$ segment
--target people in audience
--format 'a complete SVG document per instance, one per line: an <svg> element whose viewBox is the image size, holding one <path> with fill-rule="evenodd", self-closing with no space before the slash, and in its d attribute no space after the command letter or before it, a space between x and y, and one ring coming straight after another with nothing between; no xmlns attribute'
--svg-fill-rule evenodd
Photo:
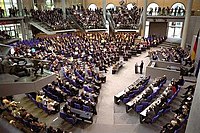
<svg viewBox="0 0 200 133"><path fill-rule="evenodd" d="M184 65L186 64L186 65L190 63L188 62L193 62L190 60L192 59L187 57L191 54L188 53L188 51L181 49L183 48L177 47L171 47L169 48L161 48L161 50L153 51L150 52L150 58L154 60L160 60L170 62L175 62L180 63Z"/></svg>
<svg viewBox="0 0 200 133"><path fill-rule="evenodd" d="M23 108L18 106L18 102L12 101L7 100L9 99L3 98L1 102L3 103L3 105L6 109L5 111L9 113L10 113L10 114L13 118L14 119L10 121L10 123L17 127L19 126L16 123L15 125L16 121L22 122L20 123L23 123L26 128L31 128L28 130L35 132L39 132L45 129L46 127L45 123L40 122L39 123L38 118L34 117L33 115L29 113ZM6 117L8 116L3 116ZM34 126L35 128L32 127ZM24 123L25 122L27 123Z"/></svg>
<svg viewBox="0 0 200 133"><path fill-rule="evenodd" d="M100 92L101 84L100 78L100 74L98 70L95 69L101 66L109 66L116 62L115 59L120 53L118 52L125 53L131 49L134 43L135 34L128 33L126 34L121 34L121 33L111 36L103 33L97 34L82 34L76 33L74 34L69 34L57 37L53 37L40 39L40 41L34 40L30 42L24 41L19 42L13 45L15 50L14 56L19 56L33 58L33 59L48 60L50 61L50 65L45 67L45 68L50 70L56 73L62 73L65 80L59 78L57 82L54 82L49 86L47 88L43 88L57 96L58 98L62 98L64 90L68 89L67 95L73 96L70 107L74 107L74 103L77 103L81 105L80 111L84 108L81 106L85 105L90 107L92 113L97 114L96 108L97 96ZM47 106L47 109L52 111L56 110L55 106L53 105L54 101L49 102L40 94L35 95L36 102L42 103L42 104ZM85 87L85 86L89 89L86 93L82 95L84 97L78 96L80 89ZM70 114L69 109L65 108L64 111ZM138 87L142 86L142 83L137 86ZM71 95L72 91L75 95ZM114 38L119 38L117 40ZM62 69L62 71L59 70Z"/></svg>
<svg viewBox="0 0 200 133"><path fill-rule="evenodd" d="M11 39L11 37L8 33L8 32L4 30L0 30L0 41L2 41L6 40Z"/></svg>
<svg viewBox="0 0 200 133"><path fill-rule="evenodd" d="M102 10L97 8L95 11L87 9L86 9L82 7L83 8L69 8L67 9L70 13L74 15L76 22L82 26L83 26L84 29L105 29L104 21L103 18L103 14ZM78 4L77 7L79 7Z"/></svg>
<svg viewBox="0 0 200 133"><path fill-rule="evenodd" d="M39 10L32 10L34 9L30 10L30 11L32 18L36 20L44 23L48 26L54 30L61 30L72 29L71 23L72 24L74 23L68 19L64 19L62 13L62 9L53 8L55 9L51 10L43 10L45 11Z"/></svg>
<svg viewBox="0 0 200 133"><path fill-rule="evenodd" d="M36 99L37 102L42 103L43 99L43 96L41 94L37 94Z"/></svg>
<svg viewBox="0 0 200 133"><path fill-rule="evenodd" d="M181 104L179 108L175 110L171 110L175 113L173 118L169 123L165 124L160 132L163 133L173 133L175 132L182 127L183 123L184 125L186 121L187 121L191 105L192 101L191 95L192 96L194 95L189 93L190 92L191 92L195 89L195 85L191 85L185 88L187 90L183 96L184 99L182 99ZM187 95L188 94L190 95ZM187 99L189 100L186 100Z"/></svg>
<svg viewBox="0 0 200 133"><path fill-rule="evenodd" d="M0 18L3 18L4 16L4 9L3 11L2 7L0 7Z"/></svg>
<svg viewBox="0 0 200 133"><path fill-rule="evenodd" d="M185 14L185 9L184 9L181 7L171 8L170 10L170 7L166 6L168 7L161 7L163 8L159 7L157 8L156 6L153 10L153 8L150 8L149 12L148 10L148 15L152 16L154 12L154 15L156 15L169 16L167 15L172 16L184 16Z"/></svg>
<svg viewBox="0 0 200 133"><path fill-rule="evenodd" d="M134 6L131 10L127 10L127 7L121 6L116 8L116 10L112 9L109 9L109 11L111 14L116 29L137 29L138 27L139 22L142 11L142 9L137 7L135 4Z"/></svg>

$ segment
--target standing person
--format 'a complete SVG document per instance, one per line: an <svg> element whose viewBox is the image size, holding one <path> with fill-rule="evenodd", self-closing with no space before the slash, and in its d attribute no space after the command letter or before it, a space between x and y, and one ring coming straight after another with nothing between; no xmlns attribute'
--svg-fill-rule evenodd
<svg viewBox="0 0 200 133"><path fill-rule="evenodd" d="M4 11L0 6L0 18L3 18L4 16Z"/></svg>
<svg viewBox="0 0 200 133"><path fill-rule="evenodd" d="M142 74L144 64L142 59L140 66L140 74Z"/></svg>
<svg viewBox="0 0 200 133"><path fill-rule="evenodd" d="M138 64L136 62L135 67L135 74L139 73L138 72Z"/></svg>

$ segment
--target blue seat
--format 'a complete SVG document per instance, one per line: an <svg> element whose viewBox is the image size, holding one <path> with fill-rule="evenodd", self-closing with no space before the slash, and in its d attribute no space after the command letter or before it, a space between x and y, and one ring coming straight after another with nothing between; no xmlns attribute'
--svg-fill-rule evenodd
<svg viewBox="0 0 200 133"><path fill-rule="evenodd" d="M135 95L139 94L139 90L133 90L133 92Z"/></svg>
<svg viewBox="0 0 200 133"><path fill-rule="evenodd" d="M131 99L136 95L133 93L131 94L129 94L129 98Z"/></svg>
<svg viewBox="0 0 200 133"><path fill-rule="evenodd" d="M163 85L161 82L158 87L161 88Z"/></svg>
<svg viewBox="0 0 200 133"><path fill-rule="evenodd" d="M144 90L144 88L146 87L142 86L139 88L139 92L138 93Z"/></svg>
<svg viewBox="0 0 200 133"><path fill-rule="evenodd" d="M83 111L88 112L90 112L90 107L85 105L83 105Z"/></svg>
<svg viewBox="0 0 200 133"><path fill-rule="evenodd" d="M43 104L42 103L38 103L38 107L41 108L43 107Z"/></svg>
<svg viewBox="0 0 200 133"><path fill-rule="evenodd" d="M153 123L158 119L159 115L157 115L154 117L153 118L151 123Z"/></svg>
<svg viewBox="0 0 200 133"><path fill-rule="evenodd" d="M38 106L38 102L34 99L33 101L36 106Z"/></svg>
<svg viewBox="0 0 200 133"><path fill-rule="evenodd" d="M30 123L27 121L23 119L23 124L28 127L30 127Z"/></svg>
<svg viewBox="0 0 200 133"><path fill-rule="evenodd" d="M43 109L47 114L51 114L51 113L45 105L43 105Z"/></svg>
<svg viewBox="0 0 200 133"><path fill-rule="evenodd" d="M161 116L163 114L164 110L163 108L162 110L158 110L160 111L156 114L159 116Z"/></svg>
<svg viewBox="0 0 200 133"><path fill-rule="evenodd" d="M171 107L166 109L162 112L165 113L166 113L171 110Z"/></svg>
<svg viewBox="0 0 200 133"><path fill-rule="evenodd" d="M127 98L123 98L122 102L125 104L126 103L130 101L129 97Z"/></svg>
<svg viewBox="0 0 200 133"><path fill-rule="evenodd" d="M66 119L66 116L64 112L60 112L60 116L62 119Z"/></svg>
<svg viewBox="0 0 200 133"><path fill-rule="evenodd" d="M76 103L74 103L74 108L78 109L82 109L81 108L80 104Z"/></svg>
<svg viewBox="0 0 200 133"><path fill-rule="evenodd" d="M168 103L171 103L174 97L173 95L172 98L168 99Z"/></svg>
<svg viewBox="0 0 200 133"><path fill-rule="evenodd" d="M135 110L137 113L142 112L143 108L143 105L136 105Z"/></svg>
<svg viewBox="0 0 200 133"><path fill-rule="evenodd" d="M152 95L150 95L147 97L147 101L150 102L152 99Z"/></svg>
<svg viewBox="0 0 200 133"><path fill-rule="evenodd" d="M73 118L67 117L66 116L66 121L72 124L73 126L77 121L77 120Z"/></svg>
<svg viewBox="0 0 200 133"><path fill-rule="evenodd" d="M157 94L156 92L151 94L152 98L155 98Z"/></svg>
<svg viewBox="0 0 200 133"><path fill-rule="evenodd" d="M147 107L150 105L149 102L143 102L141 103L145 109Z"/></svg>
<svg viewBox="0 0 200 133"><path fill-rule="evenodd" d="M72 93L70 93L72 92L67 89L65 89L64 92L71 96Z"/></svg>
<svg viewBox="0 0 200 133"><path fill-rule="evenodd" d="M34 103L35 99L32 97L31 98L31 99Z"/></svg>

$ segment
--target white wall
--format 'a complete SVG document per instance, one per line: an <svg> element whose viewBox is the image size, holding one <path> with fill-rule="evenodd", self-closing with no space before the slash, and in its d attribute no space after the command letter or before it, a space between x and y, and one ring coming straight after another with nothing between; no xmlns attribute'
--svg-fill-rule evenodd
<svg viewBox="0 0 200 133"><path fill-rule="evenodd" d="M190 45L191 46L193 38L193 36L197 34L198 30L200 27L200 16L191 16L189 26L187 37L186 41L187 45Z"/></svg>
<svg viewBox="0 0 200 133"><path fill-rule="evenodd" d="M199 107L200 103L200 75L199 73L196 86L194 95L191 108L189 116L187 125L185 133L199 133L200 129L200 125L199 123L200 117L199 112L200 114L200 105Z"/></svg>

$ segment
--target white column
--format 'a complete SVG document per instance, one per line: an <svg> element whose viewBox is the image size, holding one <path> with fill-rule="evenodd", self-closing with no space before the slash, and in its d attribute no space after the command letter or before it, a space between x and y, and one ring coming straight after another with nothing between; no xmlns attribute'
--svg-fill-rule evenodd
<svg viewBox="0 0 200 133"><path fill-rule="evenodd" d="M19 16L24 16L23 11L23 7L22 2L23 4L22 0L17 0L17 3L19 11Z"/></svg>
<svg viewBox="0 0 200 133"><path fill-rule="evenodd" d="M62 0L62 8L63 14L63 18L66 19L66 4L65 0Z"/></svg>
<svg viewBox="0 0 200 133"><path fill-rule="evenodd" d="M188 0L187 3L186 12L184 24L183 32L181 44L181 47L184 49L186 45L186 41L188 32L188 28L191 15L191 10L193 2L193 0Z"/></svg>
<svg viewBox="0 0 200 133"><path fill-rule="evenodd" d="M142 27L141 36L145 36L145 29L146 25L147 13L147 0L144 0L143 11L143 22Z"/></svg>
<svg viewBox="0 0 200 133"><path fill-rule="evenodd" d="M23 40L26 40L26 30L24 21L23 18L20 22L21 27L21 31Z"/></svg>
<svg viewBox="0 0 200 133"><path fill-rule="evenodd" d="M106 21L106 0L102 0L103 15L103 16Z"/></svg>
<svg viewBox="0 0 200 133"><path fill-rule="evenodd" d="M192 105L191 107L189 116L187 124L185 133L199 133L200 129L200 125L199 123L200 117L199 112L200 114L200 99L199 101L200 97L200 74L198 74L197 82L193 98Z"/></svg>

